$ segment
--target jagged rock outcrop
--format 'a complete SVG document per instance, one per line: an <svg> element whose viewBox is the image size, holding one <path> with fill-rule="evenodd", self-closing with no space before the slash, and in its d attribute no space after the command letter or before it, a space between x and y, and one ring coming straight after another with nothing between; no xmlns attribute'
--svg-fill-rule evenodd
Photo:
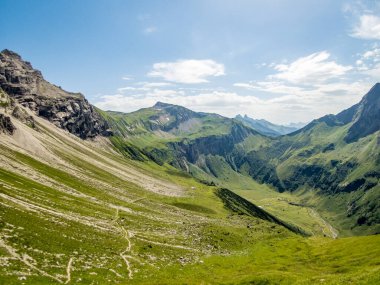
<svg viewBox="0 0 380 285"><path fill-rule="evenodd" d="M36 128L35 120L34 120L33 116L29 115L24 109L18 106L16 106L13 110L11 115L23 123L33 128Z"/></svg>
<svg viewBox="0 0 380 285"><path fill-rule="evenodd" d="M10 117L6 115L2 114L0 114L0 132L1 132L12 135L16 129L16 128L13 124Z"/></svg>
<svg viewBox="0 0 380 285"><path fill-rule="evenodd" d="M0 88L6 92L11 98L23 106L28 108L40 116L45 118L53 123L57 126L83 139L92 138L98 135L108 136L112 134L107 122L103 119L93 106L79 93L70 93L46 81L43 77L40 71L34 69L30 63L25 61L17 54L8 50L3 50L0 54Z"/></svg>
<svg viewBox="0 0 380 285"><path fill-rule="evenodd" d="M352 126L351 126L345 139L346 142L352 142L380 130L380 83L376 83L371 89L363 98L360 103L354 106L356 110L354 117L354 122Z"/></svg>

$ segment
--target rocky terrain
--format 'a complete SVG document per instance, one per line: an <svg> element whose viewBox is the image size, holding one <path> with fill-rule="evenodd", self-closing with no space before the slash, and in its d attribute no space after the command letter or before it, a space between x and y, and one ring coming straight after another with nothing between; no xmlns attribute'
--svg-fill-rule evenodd
<svg viewBox="0 0 380 285"><path fill-rule="evenodd" d="M57 126L66 130L75 135L84 139L89 138L93 138L98 135L108 136L112 134L107 123L99 114L96 110L85 98L81 93L70 93L46 81L43 77L40 71L34 69L30 63L25 61L17 54L9 50L5 50L0 53L0 87L12 100L29 109L36 114L49 120Z"/></svg>

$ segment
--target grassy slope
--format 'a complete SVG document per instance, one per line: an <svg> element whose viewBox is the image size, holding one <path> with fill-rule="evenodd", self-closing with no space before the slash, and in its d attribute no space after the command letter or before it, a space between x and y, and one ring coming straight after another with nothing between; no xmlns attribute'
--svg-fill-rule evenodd
<svg viewBox="0 0 380 285"><path fill-rule="evenodd" d="M350 124L343 127L328 127L322 122L310 131L301 133L294 137L284 137L283 141L290 140L305 147L290 147L278 161L277 171L281 179L290 180L298 180L294 173L295 169L300 165L317 165L328 171L333 178L336 173L336 169L332 165L332 161L338 161L342 165L345 163L354 162L358 165L345 176L339 185L347 185L356 180L363 178L366 173L375 171L380 172L379 159L379 151L378 140L379 132L375 133L350 144L345 143L343 139L346 134ZM368 203L379 201L379 181L375 178L365 178L378 185L369 190L361 189L351 192L346 192L330 193L326 196L326 191L317 191L320 185L306 185L300 188L295 194L302 203L316 209L332 224L338 229L341 235L345 236L355 234L368 234L380 232L380 227L373 224L370 226L367 225L357 226L356 222L360 217L368 215L368 207L378 207L373 210L371 218L380 217L379 205L368 206ZM348 216L349 209L354 206L364 208ZM325 152L321 151L330 144L334 143L334 149ZM314 191L307 191L314 188Z"/></svg>
<svg viewBox="0 0 380 285"><path fill-rule="evenodd" d="M376 187L364 194L362 190L351 193L343 193L335 195L326 195L317 191L319 181L302 187L297 191L291 194L287 193L281 194L271 191L270 187L256 183L249 177L249 165L244 166L239 169L240 174L233 170L225 157L208 155L200 159L196 165L188 164L190 174L200 180L211 181L219 185L228 187L237 193L265 208L282 219L299 227L310 233L333 236L338 232L342 236L349 236L355 234L377 233L379 229L375 225L354 227L357 220L368 212L371 206L366 206L356 213L347 217L347 209L352 201L358 201L358 206L367 205L369 201L378 199L379 192ZM235 146L236 152L247 153L258 150L264 161L270 161L277 166L277 173L280 179L292 182L301 179L293 174L300 166L317 165L331 172L331 176L335 175L330 162L336 160L343 164L350 161L356 161L359 166L344 179L343 183L350 183L370 170L379 168L376 160L378 150L376 133L357 142L349 144L345 143L343 139L347 132L349 125L342 127L330 127L321 122L311 130L292 136L282 137L279 147L287 146L282 155L270 158L273 151L268 145L274 145L276 149L277 140L273 140L260 136L250 136ZM128 114L109 112L104 115L123 133L129 134L127 140L117 137L111 138L115 146L121 150L125 149L126 156L141 160L148 158L141 154L136 157L135 153L139 153L142 147L152 154L155 149L160 151L152 158L161 164L172 159L172 153L168 151L166 143L210 135L225 133L218 127L223 124L223 118L211 116L203 117L201 124L187 132L158 133L147 130L143 123L148 121L152 117L165 112L158 110L147 108ZM334 150L323 151L329 144L334 144ZM210 129L213 133L208 133L205 129ZM134 128L126 129L127 125ZM332 229L331 224L338 230ZM359 195L364 197L358 200ZM231 120L226 121L231 124Z"/></svg>
<svg viewBox="0 0 380 285"><path fill-rule="evenodd" d="M1 134L0 177L0 284L46 284L70 282L74 284L102 284L111 283L132 284L156 284L243 283L256 282L290 284L296 281L300 283L323 279L332 284L349 280L376 283L379 279L379 237L334 240L319 238L303 238L292 233L282 227L253 217L238 215L228 211L214 194L214 188L199 183L192 178L168 165L159 166L151 162L130 161L112 150L105 140L96 143L84 142L52 127L48 122L38 119L39 132L19 124L14 139ZM165 196L146 190L142 185L131 182L129 173L149 182L152 178L158 190L164 191L177 185L180 196ZM355 242L354 252L346 250ZM26 143L23 134L28 138Z"/></svg>
<svg viewBox="0 0 380 285"><path fill-rule="evenodd" d="M106 112L99 110L103 117L109 122L113 129L117 129L117 135L127 137L129 142L142 148L146 147L159 146L163 147L166 142L173 141L179 141L183 139L194 139L201 136L205 137L216 134L217 135L228 133L232 125L232 121L218 115L208 114L200 118L196 118L195 123L186 128L180 126L174 128L168 133L150 130L148 127L150 125L154 127L161 128L169 125L176 121L176 118L170 115L167 111L153 108L146 108L130 113L124 113L108 111ZM161 117L162 115L163 119L156 119Z"/></svg>
<svg viewBox="0 0 380 285"><path fill-rule="evenodd" d="M294 238L266 241L260 241L248 247L247 251L244 255L214 256L204 259L202 263L188 266L172 266L158 274L155 278L157 283L166 284L378 284L380 280L380 275L378 257L379 253L379 236L374 236L365 237L345 238L337 240L330 240L319 238L312 238L306 239Z"/></svg>

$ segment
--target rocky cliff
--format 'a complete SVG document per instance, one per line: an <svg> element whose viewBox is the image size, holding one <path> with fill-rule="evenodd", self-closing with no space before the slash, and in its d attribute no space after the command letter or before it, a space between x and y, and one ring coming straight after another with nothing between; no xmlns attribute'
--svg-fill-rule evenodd
<svg viewBox="0 0 380 285"><path fill-rule="evenodd" d="M8 50L3 50L0 54L0 88L14 101L31 110L37 115L45 118L53 123L57 126L83 139L91 138L100 135L107 136L113 133L109 129L108 124L99 114L93 106L79 93L70 93L46 81L43 77L40 71L34 69L30 63L25 61L17 54Z"/></svg>

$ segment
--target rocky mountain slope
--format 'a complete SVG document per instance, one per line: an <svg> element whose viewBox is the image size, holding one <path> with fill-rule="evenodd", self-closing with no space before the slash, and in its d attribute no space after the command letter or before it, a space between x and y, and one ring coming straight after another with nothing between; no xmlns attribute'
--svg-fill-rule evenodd
<svg viewBox="0 0 380 285"><path fill-rule="evenodd" d="M241 116L243 115L236 115L235 119L240 121L262 134L268 136L275 137L288 134L297 131L301 127L289 126L277 125L263 119L253 119L247 116L248 115Z"/></svg>
<svg viewBox="0 0 380 285"><path fill-rule="evenodd" d="M30 63L25 61L17 54L8 50L3 50L0 54L0 88L10 97L10 108L15 102L27 108L37 115L45 118L52 122L56 125L84 139L94 137L99 134L108 136L112 133L109 128L107 123L99 114L91 104L90 105L81 93L70 93L46 81L43 77L40 71L34 69Z"/></svg>

